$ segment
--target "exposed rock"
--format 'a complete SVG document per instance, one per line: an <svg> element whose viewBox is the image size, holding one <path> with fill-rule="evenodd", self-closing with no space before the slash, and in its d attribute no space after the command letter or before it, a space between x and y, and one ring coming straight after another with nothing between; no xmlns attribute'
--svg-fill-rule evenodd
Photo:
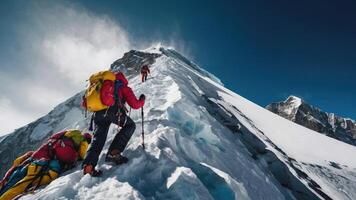
<svg viewBox="0 0 356 200"><path fill-rule="evenodd" d="M284 101L270 104L266 108L271 111L283 117L308 128L336 139L356 146L356 122L352 119L340 117L332 113L328 113L323 111L318 108L311 105L307 103L299 97L290 96Z"/></svg>
<svg viewBox="0 0 356 200"><path fill-rule="evenodd" d="M119 59L112 63L110 69L113 71L121 71L125 73L125 75L128 75L137 74L140 70L143 65L150 65L154 63L155 62L155 58L157 58L161 56L161 54L157 53L151 53L142 51L132 50L126 53L125 53L123 57Z"/></svg>

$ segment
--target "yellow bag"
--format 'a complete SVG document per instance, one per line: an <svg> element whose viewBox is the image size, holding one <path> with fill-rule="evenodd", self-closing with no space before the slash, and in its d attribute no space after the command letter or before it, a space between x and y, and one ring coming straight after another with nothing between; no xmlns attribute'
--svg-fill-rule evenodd
<svg viewBox="0 0 356 200"><path fill-rule="evenodd" d="M79 160L84 160L85 157L88 149L89 145L87 141L83 141L80 143L79 152L78 150L79 156Z"/></svg>
<svg viewBox="0 0 356 200"><path fill-rule="evenodd" d="M72 140L75 144L75 146L79 147L81 142L85 140L84 136L82 134L79 130L74 130L75 129L71 130L69 130L63 135L68 138L69 138L73 139Z"/></svg>
<svg viewBox="0 0 356 200"><path fill-rule="evenodd" d="M108 106L102 103L100 93L102 85L104 81L104 80L108 80L115 81L116 77L114 72L108 71L102 71L92 75L89 80L90 84L86 92L84 97L86 102L86 107L88 111L94 112L102 110L108 108Z"/></svg>

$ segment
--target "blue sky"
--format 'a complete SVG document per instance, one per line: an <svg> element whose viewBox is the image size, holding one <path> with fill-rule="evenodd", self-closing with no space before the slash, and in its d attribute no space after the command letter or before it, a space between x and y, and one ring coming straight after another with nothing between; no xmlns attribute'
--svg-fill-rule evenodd
<svg viewBox="0 0 356 200"><path fill-rule="evenodd" d="M90 9L102 14L107 14L120 21L125 28L136 38L160 38L165 41L176 40L183 52L209 71L220 77L227 87L263 106L274 101L280 101L291 94L299 96L329 112L334 112L340 115L356 118L356 20L356 4L351 1L292 1L232 1L153 1L145 3L133 0L134 1L106 1L105 5L92 1L82 1L83 5Z"/></svg>
<svg viewBox="0 0 356 200"><path fill-rule="evenodd" d="M1 82L12 82L15 78L18 84L5 85L1 83L0 111L13 114L0 118L2 124L10 124L0 130L0 134L25 124L50 111L53 107L84 87L82 81L88 74L108 65L130 48L144 48L160 41L164 44L172 46L221 79L225 86L243 96L260 105L264 106L271 102L283 100L290 94L297 95L328 112L334 112L342 116L356 118L356 19L356 4L351 1L226 1L165 1L161 0L147 1L130 0L124 1L98 1L94 0L72 1L9 1L5 0L0 2L0 42ZM38 98L33 97L33 93L40 93ZM13 121L8 123L9 118L19 120ZM82 70L85 65L87 70Z"/></svg>

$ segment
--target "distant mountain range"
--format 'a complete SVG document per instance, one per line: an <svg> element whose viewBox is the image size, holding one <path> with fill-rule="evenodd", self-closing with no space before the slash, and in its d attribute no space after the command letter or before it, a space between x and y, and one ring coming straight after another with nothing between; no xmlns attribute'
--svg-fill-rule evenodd
<svg viewBox="0 0 356 200"><path fill-rule="evenodd" d="M270 104L266 108L271 111L285 118L303 126L336 139L347 143L356 146L356 121L349 118L345 118L338 116L333 113L329 113L325 112L318 108L309 104L300 98L295 96L290 96L284 101Z"/></svg>

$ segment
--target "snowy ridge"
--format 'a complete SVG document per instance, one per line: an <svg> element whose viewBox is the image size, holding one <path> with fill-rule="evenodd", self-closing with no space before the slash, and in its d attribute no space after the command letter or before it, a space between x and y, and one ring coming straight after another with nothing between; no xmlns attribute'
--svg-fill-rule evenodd
<svg viewBox="0 0 356 200"><path fill-rule="evenodd" d="M137 128L124 153L130 160L127 164L117 167L104 163L104 156L116 130L116 126L111 126L106 145L100 158L98 167L104 171L103 177L97 178L82 175L80 166L64 174L49 185L33 194L27 195L20 199L225 199L356 199L356 159L351 156L356 154L356 148L305 128L276 115L225 88L212 76L189 64L179 56L162 54L161 56L155 57L151 75L146 83L140 83L140 77L131 70L129 83L137 95L144 93L148 97L144 108L145 114L146 152L141 148L141 119L140 112L132 110L131 116L136 123ZM136 60L132 58L138 52L132 52L132 54L111 67L121 67L124 62L141 63L143 56L155 56L148 52ZM74 123L84 118L76 119L76 114L71 114L75 128L86 128L86 123ZM162 53L166 49L159 48ZM136 65L131 66L136 69Z"/></svg>
<svg viewBox="0 0 356 200"><path fill-rule="evenodd" d="M180 62L181 65L186 65L196 70L201 74L208 77L213 80L217 83L221 85L223 85L223 83L215 76L197 65L173 49L166 49L162 47L161 46L160 50L162 53L169 57L171 57L175 59L176 61Z"/></svg>
<svg viewBox="0 0 356 200"><path fill-rule="evenodd" d="M180 75L184 72L187 76L187 68L182 68L173 60L167 57L160 57L152 68L152 77L145 83L141 85L139 77L135 77L130 80L131 86L136 89L135 94L146 93L148 101L145 106L146 118L146 154L140 146L141 141L139 128L131 140L125 154L132 160L126 165L115 167L103 163L103 156L99 161L101 169L105 169L103 178L92 178L88 176L79 176L80 171L76 171L60 178L34 195L29 195L23 199L46 199L50 187L52 196L56 198L83 199L95 189L96 192L104 190L106 194L118 192L121 188L111 192L108 184L101 183L109 178L121 183L128 183L132 188L132 194L140 193L135 199L143 199L153 197L157 199L186 198L193 196L199 199L220 199L224 197L231 199L258 199L266 196L270 199L283 199L277 182L272 177L268 177L253 161L240 142L234 138L233 133L227 134L223 132L229 131L214 120L202 106L196 106L202 98L190 92L191 88L186 83L186 78ZM140 128L140 113L132 111L131 115ZM212 169L219 169L228 174L222 177ZM108 140L112 141L116 128L112 127ZM189 168L191 172L185 170L181 171L182 167ZM234 156L237 159L225 162ZM260 186L257 191L256 184ZM67 184L60 183L64 180ZM179 176L173 179L169 177ZM236 147L242 148L237 151ZM204 193L198 191L209 191ZM227 149L236 149L231 151Z"/></svg>

